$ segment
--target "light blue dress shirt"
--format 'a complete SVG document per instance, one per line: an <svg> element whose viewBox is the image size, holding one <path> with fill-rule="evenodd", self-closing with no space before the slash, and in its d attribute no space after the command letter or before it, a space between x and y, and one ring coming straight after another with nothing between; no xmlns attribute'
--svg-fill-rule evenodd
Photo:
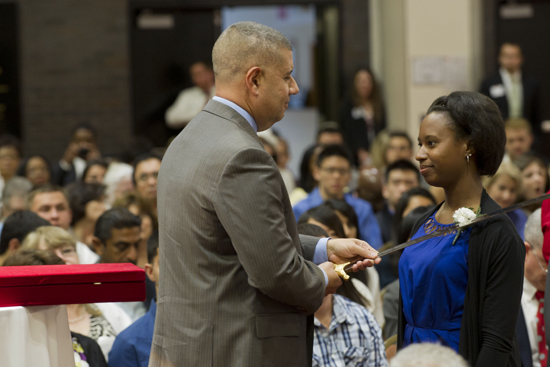
<svg viewBox="0 0 550 367"><path fill-rule="evenodd" d="M257 124L252 116L245 110L241 107L234 103L222 97L214 96L212 99L227 106L233 109L241 115L251 126L256 133L258 130ZM317 265L322 263L328 261L327 247L327 243L330 238L321 238L318 242L315 249L313 261ZM325 279L325 283L327 287L328 284L328 277L325 271L322 269Z"/></svg>

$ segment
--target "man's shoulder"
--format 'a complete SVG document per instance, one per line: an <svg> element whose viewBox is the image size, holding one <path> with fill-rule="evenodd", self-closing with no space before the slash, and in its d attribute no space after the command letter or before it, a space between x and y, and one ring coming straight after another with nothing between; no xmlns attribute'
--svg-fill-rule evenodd
<svg viewBox="0 0 550 367"><path fill-rule="evenodd" d="M373 212L372 205L367 201L361 198L356 197L351 194L346 194L345 197L346 202L353 207L356 211L360 210L365 214L372 214Z"/></svg>
<svg viewBox="0 0 550 367"><path fill-rule="evenodd" d="M151 338L152 339L154 331L154 318L151 323L149 315L145 314L121 332L119 334L116 339L132 345L141 343L143 339Z"/></svg>

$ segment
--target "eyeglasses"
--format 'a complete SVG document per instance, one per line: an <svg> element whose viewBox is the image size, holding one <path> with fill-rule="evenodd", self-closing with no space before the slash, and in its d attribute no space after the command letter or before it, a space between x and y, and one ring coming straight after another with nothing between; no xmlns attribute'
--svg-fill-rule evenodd
<svg viewBox="0 0 550 367"><path fill-rule="evenodd" d="M155 180L158 179L159 172L154 172L150 174L144 173L142 174L136 179L141 182L145 182L149 180L151 177L155 179Z"/></svg>
<svg viewBox="0 0 550 367"><path fill-rule="evenodd" d="M325 168L321 168L321 170L329 175L331 175L335 173L337 173L342 176L346 175L350 173L350 169L337 168L333 167L327 167Z"/></svg>
<svg viewBox="0 0 550 367"><path fill-rule="evenodd" d="M533 249L532 253L533 253L542 271L546 273L546 274L548 273L548 269L543 267L543 266L539 258L534 249Z"/></svg>

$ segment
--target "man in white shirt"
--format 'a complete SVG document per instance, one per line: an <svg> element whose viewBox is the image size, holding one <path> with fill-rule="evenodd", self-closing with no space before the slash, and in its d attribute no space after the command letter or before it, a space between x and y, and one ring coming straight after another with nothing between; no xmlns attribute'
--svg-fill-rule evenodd
<svg viewBox="0 0 550 367"><path fill-rule="evenodd" d="M542 254L543 234L541 227L541 209L537 209L534 213L530 215L525 227L525 240L526 252L524 272L524 285L522 299L522 311L518 317L517 332L521 358L523 367L546 367L546 362L548 354L548 349L545 338L543 313L544 299L544 293L546 282L547 266Z"/></svg>
<svg viewBox="0 0 550 367"><path fill-rule="evenodd" d="M168 108L165 114L165 118L167 126L174 129L178 129L182 128L201 111L206 104L215 95L214 78L214 73L211 66L204 62L197 62L191 65L190 70L191 77L194 87L185 89L180 93L172 106Z"/></svg>

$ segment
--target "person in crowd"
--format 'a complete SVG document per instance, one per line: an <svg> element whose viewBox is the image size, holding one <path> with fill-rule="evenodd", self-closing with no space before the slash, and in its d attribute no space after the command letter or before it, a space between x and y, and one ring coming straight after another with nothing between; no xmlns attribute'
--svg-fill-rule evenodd
<svg viewBox="0 0 550 367"><path fill-rule="evenodd" d="M333 210L340 220L344 229L346 239L347 238L359 238L359 222L357 216L353 207L343 200L329 199L325 203Z"/></svg>
<svg viewBox="0 0 550 367"><path fill-rule="evenodd" d="M96 222L99 217L107 210L105 203L105 185L98 183L85 183L81 181L77 181L67 187L67 191L72 215L71 227L74 234L79 241L85 244L89 247L93 247L92 243L92 239Z"/></svg>
<svg viewBox="0 0 550 367"><path fill-rule="evenodd" d="M22 177L14 177L5 185L2 194L2 204L1 211L2 213L0 223L0 232L4 221L7 217L17 211L25 209L25 201L27 196L33 187L30 181Z"/></svg>
<svg viewBox="0 0 550 367"><path fill-rule="evenodd" d="M70 233L59 227L49 225L49 224L37 228L26 236L22 243L20 250L39 250L50 251L61 259L66 265L75 265L80 263L76 249L76 241Z"/></svg>
<svg viewBox="0 0 550 367"><path fill-rule="evenodd" d="M406 132L394 131L388 134L388 140L384 148L384 159L386 166L390 165L394 162L400 160L405 160L412 161L414 155L413 148L413 144L411 139Z"/></svg>
<svg viewBox="0 0 550 367"><path fill-rule="evenodd" d="M524 155L531 154L531 150L534 140L531 126L529 122L522 118L511 118L506 121L505 126L506 135L507 139L506 148L507 157L513 162L517 161L518 158Z"/></svg>
<svg viewBox="0 0 550 367"><path fill-rule="evenodd" d="M22 150L20 141L14 136L10 134L2 134L0 137L0 174L3 182L2 189L4 184L8 182L11 179L16 176L17 170L20 164L22 155Z"/></svg>
<svg viewBox="0 0 550 367"><path fill-rule="evenodd" d="M470 367L467 361L450 348L436 343L420 343L408 347L397 353L397 354L390 362L389 366L392 367Z"/></svg>
<svg viewBox="0 0 550 367"><path fill-rule="evenodd" d="M402 159L392 162L387 168L385 172L385 177L382 192L384 198L386 202L383 208L375 214L381 230L383 242L386 243L392 239L392 231L393 217L398 203L402 195L411 189L419 186L420 182L420 173L417 167L409 160Z"/></svg>
<svg viewBox="0 0 550 367"><path fill-rule="evenodd" d="M17 171L17 176L25 177L31 182L34 187L38 187L47 183L51 183L52 179L52 169L48 159L41 155L32 155L22 161Z"/></svg>
<svg viewBox="0 0 550 367"><path fill-rule="evenodd" d="M518 201L523 201L535 198L540 196L549 190L549 179L547 166L542 159L532 155L524 155L517 159L515 163L521 171L522 181L521 190ZM524 212L528 215L541 206L541 203L537 203L523 208Z"/></svg>
<svg viewBox="0 0 550 367"><path fill-rule="evenodd" d="M37 214L42 218L47 220L51 225L60 227L70 232L70 225L72 221L72 211L70 207L68 195L64 189L58 186L50 184L46 184L36 188L30 192L26 199L25 208L32 211ZM81 264L92 264L97 262L99 256L95 253L84 243L78 241L76 247Z"/></svg>
<svg viewBox="0 0 550 367"><path fill-rule="evenodd" d="M106 200L107 204L112 205L114 201L122 197L124 193L135 189L133 181L133 175L134 171L132 166L128 164L119 162L111 162L104 178L103 183L107 186L106 193Z"/></svg>
<svg viewBox="0 0 550 367"><path fill-rule="evenodd" d="M293 206L307 197L310 192L318 185L313 176L313 171L318 155L323 149L323 145L313 145L304 152L302 158L300 166L300 176L298 186L289 196Z"/></svg>
<svg viewBox="0 0 550 367"><path fill-rule="evenodd" d="M103 213L97 220L92 240L96 253L100 256L99 263L131 263L135 265L137 261L138 248L141 242L141 222L140 218L134 215L127 209L118 207L119 208L113 208ZM129 315L133 322L146 313L146 305L142 302L126 302L116 303Z"/></svg>
<svg viewBox="0 0 550 367"><path fill-rule="evenodd" d="M344 139L339 125L336 122L328 121L320 124L319 129L317 133L316 144L324 146L333 145L340 145L344 144Z"/></svg>
<svg viewBox="0 0 550 367"><path fill-rule="evenodd" d="M520 307L523 278L523 262L525 247L508 216L498 216L458 232L432 238L418 245L406 247L399 261L399 272L402 315L398 333L398 347L428 341L441 340L463 356L473 367L516 366L519 358L515 335L515 323L501 320L517 320ZM428 184L444 188L445 201L422 216L413 229L413 239L453 225L458 210L468 211L471 216L486 214L498 210L498 206L483 189L481 176L495 174L504 156L506 140L503 120L495 103L484 95L474 92L455 92L434 100L420 126L418 139L420 146L416 156L422 174Z"/></svg>
<svg viewBox="0 0 550 367"><path fill-rule="evenodd" d="M135 188L142 198L147 201L155 213L157 212L157 181L161 163L161 159L157 156L153 154L147 154L136 157L133 166L134 169L133 174L133 180Z"/></svg>
<svg viewBox="0 0 550 367"><path fill-rule="evenodd" d="M118 335L109 354L109 361L113 366L122 367L148 367L154 329L156 310L156 301L152 300L151 305L147 313ZM159 269L159 245L158 232L154 232L149 238L147 242L147 253L148 261L145 267L146 273L149 279L155 284L156 296L158 293Z"/></svg>
<svg viewBox="0 0 550 367"><path fill-rule="evenodd" d="M141 218L141 242L138 248L137 265L144 268L147 261L147 242L152 233L158 230L158 222L157 217L150 206L148 201L146 201L135 191L128 191L121 197L114 202L113 207L122 207L128 209L133 214Z"/></svg>
<svg viewBox="0 0 550 367"><path fill-rule="evenodd" d="M165 119L167 126L173 129L182 129L203 109L206 104L215 94L214 72L210 64L204 61L200 61L192 64L189 69L191 76L193 87L182 90L173 104L166 110Z"/></svg>
<svg viewBox="0 0 550 367"><path fill-rule="evenodd" d="M314 331L313 366L327 366L340 365L359 366L367 364L374 366L386 366L387 362L385 356L381 330L378 322L370 311L358 303L338 294L325 296L321 307L314 313ZM323 238L328 237L328 233L321 227L310 223L302 223L297 227L300 234Z"/></svg>
<svg viewBox="0 0 550 367"><path fill-rule="evenodd" d="M489 196L502 208L506 208L516 203L518 196L521 191L522 181L522 177L521 173L517 167L511 163L502 163L494 176L483 178L483 185ZM514 224L521 238L524 239L524 228L527 221L527 216L522 209L516 209L516 210L506 213Z"/></svg>
<svg viewBox="0 0 550 367"><path fill-rule="evenodd" d="M382 238L379 226L370 203L362 199L357 198L350 194L345 194L345 189L351 177L351 158L349 152L344 147L337 145L333 145L324 148L319 155L313 174L315 179L318 183L318 187L313 190L306 198L294 206L293 210L296 218L299 218L301 214L309 209L319 205L324 201L330 199L343 199L354 208L359 220L359 226L360 238L368 242L372 247L377 248L382 246Z"/></svg>
<svg viewBox="0 0 550 367"><path fill-rule="evenodd" d="M398 275L398 265L400 257L403 251L402 250L389 254L386 262L391 266L393 276L393 281L384 285L383 294L383 306L385 323L383 326L383 337L387 339L397 334L398 330L399 298L400 291ZM415 208L406 216L402 219L400 227L398 230L397 239L398 243L404 243L410 239L412 235L411 232L417 220L429 210L433 209L436 205L420 206Z"/></svg>
<svg viewBox="0 0 550 367"><path fill-rule="evenodd" d="M544 313L544 301L547 273L547 265L542 255L543 235L541 221L541 209L539 208L529 216L528 220L525 227L525 244L526 252L524 270L524 280L520 314L517 323L517 332L522 365L524 367L532 367L547 366L548 351L545 334Z"/></svg>
<svg viewBox="0 0 550 367"><path fill-rule="evenodd" d="M85 183L94 183L103 184L104 178L109 166L104 160L99 159L95 159L88 162L82 176L82 181Z"/></svg>
<svg viewBox="0 0 550 367"><path fill-rule="evenodd" d="M254 22L240 22L230 26L220 35L213 48L212 56L216 79L216 95L174 140L167 149L159 175L158 195L161 275L150 366L218 364L243 366L265 364L273 366L304 365L311 363L311 346L308 342L308 317L321 305L324 295L334 293L341 282L331 263L353 262L352 270L358 271L377 262L375 251L363 241L347 239L321 239L298 235L288 196L276 165L260 144L256 132L268 129L283 118L290 96L298 93L299 89L291 74L293 69L292 46L286 37L276 30ZM182 159L182 157L200 157L200 159Z"/></svg>
<svg viewBox="0 0 550 367"><path fill-rule="evenodd" d="M94 159L99 159L101 156L97 144L97 133L93 126L88 123L84 122L78 124L73 128L70 142L65 151L62 158L53 167L53 182L58 185L65 186L81 178L86 167L87 161Z"/></svg>
<svg viewBox="0 0 550 367"><path fill-rule="evenodd" d="M353 221L356 217L352 207L343 201L335 200L329 200L316 207L305 212L299 219L298 224L310 224L317 225L328 233L331 238L350 238L346 234L357 234L357 230L354 226ZM352 281L343 283L341 287L337 289L337 293L367 308L374 316L380 325L384 325L384 319L380 293L378 272L373 268L368 268L363 271L350 274ZM350 224L344 227L344 222Z"/></svg>
<svg viewBox="0 0 550 367"><path fill-rule="evenodd" d="M292 172L287 166L290 159L290 152L288 143L284 138L278 137L276 148L277 161L277 165L285 183L285 187L287 188L287 192L291 193L296 187L296 181Z"/></svg>
<svg viewBox="0 0 550 367"><path fill-rule="evenodd" d="M504 120L511 118L524 118L530 122L534 128L535 132L540 133L540 101L539 82L534 78L527 75L522 72L523 57L520 45L515 43L506 42L501 45L498 61L500 68L495 74L489 76L481 82L480 92L491 98L497 105L501 113Z"/></svg>
<svg viewBox="0 0 550 367"><path fill-rule="evenodd" d="M356 158L358 166L369 165L369 154L370 148L377 134L386 127L386 120L382 95L375 79L371 71L366 68L360 68L353 74L353 84L351 89L350 96L344 103L341 112L341 119L340 121L345 142Z"/></svg>
<svg viewBox="0 0 550 367"><path fill-rule="evenodd" d="M6 262L6 260L16 253L24 239L30 232L41 226L49 225L49 222L30 211L26 210L22 211L17 211L7 217L0 235L0 266Z"/></svg>

